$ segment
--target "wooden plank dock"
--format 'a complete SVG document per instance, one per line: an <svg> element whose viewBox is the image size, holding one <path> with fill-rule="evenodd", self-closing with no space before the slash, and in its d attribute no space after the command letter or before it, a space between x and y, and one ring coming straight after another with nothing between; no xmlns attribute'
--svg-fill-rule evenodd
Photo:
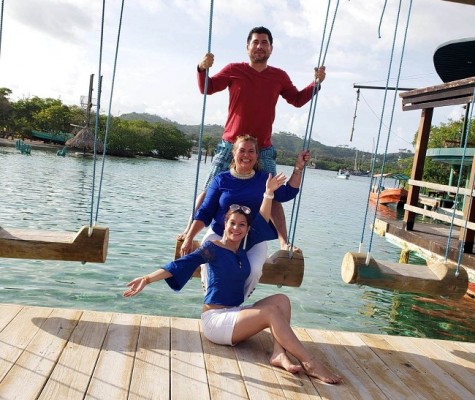
<svg viewBox="0 0 475 400"><path fill-rule="evenodd" d="M329 385L308 377L302 373L294 375L269 365L268 358L272 345L270 333L264 332L234 347L216 345L201 336L200 320L168 317L25 306L0 303L0 399L46 399L105 399L109 400L132 399L273 399L471 399L475 398L475 343L312 329L294 328L300 339L322 360L342 375L345 381L339 385Z"/></svg>

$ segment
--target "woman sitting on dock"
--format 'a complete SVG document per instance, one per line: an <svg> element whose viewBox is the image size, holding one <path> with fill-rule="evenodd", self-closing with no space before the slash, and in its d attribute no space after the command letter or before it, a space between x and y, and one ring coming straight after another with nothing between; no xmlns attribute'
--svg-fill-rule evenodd
<svg viewBox="0 0 475 400"><path fill-rule="evenodd" d="M273 295L256 302L251 306L242 306L244 299L244 286L251 269L245 249L245 241L249 245L276 238L276 232L268 222L270 217L274 191L285 183L285 176L279 174L274 177L269 176L266 182L266 188L259 212L251 222L251 211L248 207L235 204L231 205L225 217L224 236L219 240L207 241L199 248L193 252L167 264L163 267L146 276L136 278L128 283L129 289L122 294L127 298L136 295L152 282L165 280L171 288L178 291L188 282L196 268L203 263L209 263L209 272L208 285L203 304L201 318L204 335L212 342L223 345L234 345L245 340L267 328L271 330L274 340L274 348L269 362L274 366L282 368L292 373L297 373L302 370L308 375L327 383L339 383L342 378L328 369L309 352L298 339L290 326L291 306L288 297L282 294ZM295 356L302 365L292 364L286 352Z"/></svg>

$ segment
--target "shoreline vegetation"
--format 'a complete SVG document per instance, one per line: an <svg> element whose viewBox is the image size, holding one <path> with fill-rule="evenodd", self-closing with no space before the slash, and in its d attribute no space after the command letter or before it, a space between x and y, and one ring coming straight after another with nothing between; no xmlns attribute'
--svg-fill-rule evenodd
<svg viewBox="0 0 475 400"><path fill-rule="evenodd" d="M0 138L20 139L36 147L48 148L48 135L75 135L70 141L74 142L82 133L95 131L94 125L98 127L98 142L102 143L105 136L105 127L109 124L106 152L108 156L132 157L143 156L172 160L192 156L200 146L206 156L213 156L214 150L221 139L223 127L215 124L202 126L198 125L185 125L153 114L132 112L108 119L106 115L96 116L93 110L74 105L66 105L59 99L32 97L14 101L10 99L12 92L9 88L0 88ZM327 146L311 138L308 147L313 157L309 165L313 168L332 171L345 170L365 173L371 169L373 153L346 146ZM293 165L296 155L303 149L304 139L291 132L273 132L273 144L277 152L277 164L282 165ZM413 155L410 150L401 149L398 153L391 153L386 155L387 170L391 172L403 172L410 169ZM85 139L81 136L80 144L67 143L68 151L84 151ZM35 141L37 133L45 135L44 146ZM91 142L91 135L87 135L87 139Z"/></svg>

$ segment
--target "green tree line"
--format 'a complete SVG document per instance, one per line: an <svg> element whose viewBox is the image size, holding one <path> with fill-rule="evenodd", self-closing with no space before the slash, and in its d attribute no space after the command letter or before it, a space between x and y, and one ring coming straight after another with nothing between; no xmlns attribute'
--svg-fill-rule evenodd
<svg viewBox="0 0 475 400"><path fill-rule="evenodd" d="M61 100L48 98L44 99L36 96L15 101L10 101L11 90L7 88L0 88L0 135L4 137L32 138L32 131L36 130L54 134L62 132L69 132L76 133L81 127L85 127L88 123L85 110L77 106L70 106L63 104ZM133 120L124 119L119 117L111 117L109 123L109 129L107 141L107 154L121 156L148 155L168 159L175 159L181 156L190 156L193 145L193 140L174 125L166 121L150 122L141 119ZM100 114L98 136L99 140L104 141L107 117ZM95 116L93 111L90 118L95 122Z"/></svg>
<svg viewBox="0 0 475 400"><path fill-rule="evenodd" d="M200 125L185 125L154 115L143 113L131 113L111 118L107 142L107 153L111 155L124 156L146 155L168 159L176 159L180 157L189 157L193 148L197 147L201 136L201 149L211 155L221 138L223 127L219 125L205 125L202 133ZM31 130L38 130L49 133L70 132L74 133L87 124L85 110L78 106L65 105L58 99L33 97L10 101L12 91L7 88L0 88L0 136L10 136L24 138L31 138ZM369 171L373 162L375 172L379 172L382 155L375 155L352 148L327 146L311 138L309 148L312 155L312 166L319 169L336 170L340 169ZM472 120L469 132L463 132L463 119L453 120L432 127L429 142L429 148L463 146L466 134L469 148L475 146L475 125ZM275 132L273 136L273 144L277 151L277 163L283 165L293 165L296 155L303 147L303 139L290 132ZM402 172L410 175L412 167L413 155L409 153L391 153L386 155L385 172ZM424 170L424 180L446 184L450 175L451 165L438 163L427 157ZM98 135L100 140L104 140L107 117L100 114ZM94 109L91 115L92 126L95 120ZM418 135L415 131L414 144ZM465 177L469 171L462 171Z"/></svg>

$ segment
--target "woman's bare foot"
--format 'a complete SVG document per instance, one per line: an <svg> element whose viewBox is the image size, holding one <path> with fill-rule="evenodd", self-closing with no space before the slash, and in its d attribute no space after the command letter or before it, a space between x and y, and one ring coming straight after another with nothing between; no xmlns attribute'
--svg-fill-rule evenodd
<svg viewBox="0 0 475 400"><path fill-rule="evenodd" d="M337 384L341 382L342 378L338 375L334 373L325 366L314 357L312 357L308 362L302 362L302 366L306 374L312 377L314 377L326 383L333 384Z"/></svg>
<svg viewBox="0 0 475 400"><path fill-rule="evenodd" d="M303 368L299 365L293 364L286 354L284 353L280 353L276 354L273 354L270 359L270 362L273 366L285 369L285 370L294 374L300 372Z"/></svg>

